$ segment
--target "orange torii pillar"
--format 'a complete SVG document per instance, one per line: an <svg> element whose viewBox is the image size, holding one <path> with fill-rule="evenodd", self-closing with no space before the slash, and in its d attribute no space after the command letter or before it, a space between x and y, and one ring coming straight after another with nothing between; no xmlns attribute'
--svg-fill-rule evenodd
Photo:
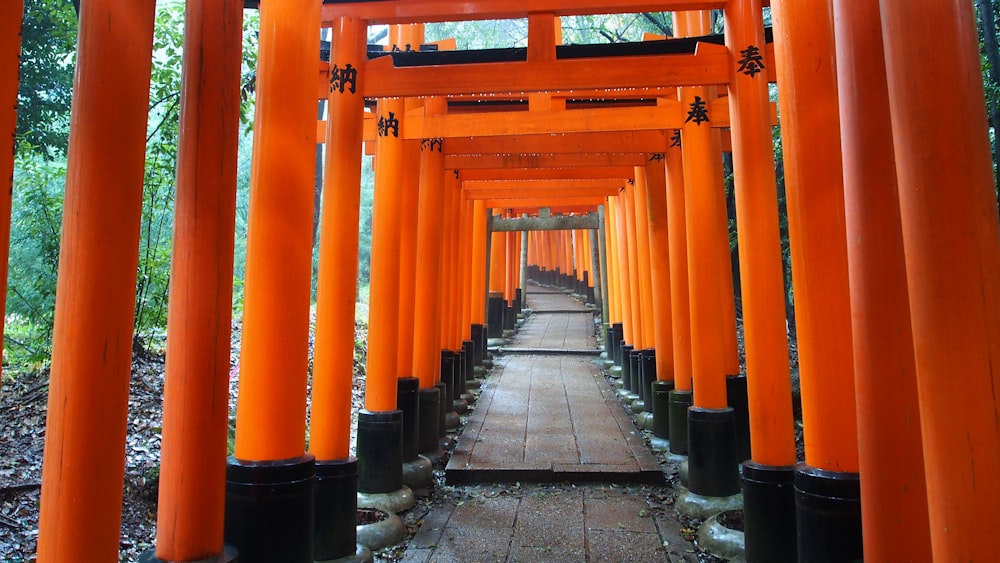
<svg viewBox="0 0 1000 563"><path fill-rule="evenodd" d="M503 338L505 309L504 294L506 283L506 232L490 232L489 262L489 290L487 323L489 339L494 340ZM491 210L490 221L494 217L501 217L504 215L493 215Z"/></svg>
<svg viewBox="0 0 1000 563"><path fill-rule="evenodd" d="M471 382L475 386L476 344L471 338L468 321L463 317L464 298L470 273L469 266L470 260L462 258L469 252L470 237L463 235L462 225L467 223L468 219L464 217L467 204L462 195L458 179L452 170L443 173L449 196L447 202L448 216L452 218L448 230L451 234L452 247L449 257L452 265L449 269L451 274L449 297L449 338L442 347L446 346L453 351L456 363L455 376L456 394L458 398L466 403L466 408L475 402L476 397L468 391L468 386Z"/></svg>
<svg viewBox="0 0 1000 563"><path fill-rule="evenodd" d="M397 409L399 308L399 276L401 256L402 217L404 210L401 192L405 184L404 173L406 144L404 140L405 118L405 101L401 99L379 99L376 108L376 140L373 220L379 227L372 235L369 332L365 398L365 409L359 413L356 453L359 463L359 506L370 505L377 495L392 498L395 511L412 505L413 497L402 481L402 412ZM398 44L406 39L398 28L392 27L389 34Z"/></svg>
<svg viewBox="0 0 1000 563"><path fill-rule="evenodd" d="M932 554L935 561L989 561L1000 551L996 525L1000 518L1000 480L1000 428L996 425L998 373L1000 362L1000 246L987 122L981 110L984 98L973 6L962 2L914 1L902 6L883 1L881 13L902 227L919 393ZM940 45L923 43L919 29L952 29L949 40ZM940 106L945 100L949 111Z"/></svg>
<svg viewBox="0 0 1000 563"><path fill-rule="evenodd" d="M333 21L331 48L323 198L319 248L319 265L309 450L316 458L315 559L320 560L336 559L356 554L356 517L358 460L350 454L351 410L354 353L358 239L364 107L361 85L363 78L357 70L365 61L367 28L365 21L346 16Z"/></svg>
<svg viewBox="0 0 1000 563"><path fill-rule="evenodd" d="M443 252L444 208L445 197L443 139L423 139L420 145L420 181L418 201L418 222L416 236L416 277L414 291L417 296L415 315L413 372L419 380L417 402L418 434L415 446L417 452L433 456L441 455L439 443L440 434L441 390L435 386L440 376L440 360L444 328L451 320L443 315L452 299L442 288L443 265L448 262ZM443 114L447 103L439 97L425 101L424 112L428 115ZM408 471L404 467L404 478ZM404 422L407 414L404 409ZM404 462L406 457L404 444Z"/></svg>
<svg viewBox="0 0 1000 563"><path fill-rule="evenodd" d="M650 256L650 261L653 337L655 353L655 378L651 381L650 400L647 410L652 417L651 426L655 443L661 449L667 449L669 437L669 394L674 388L674 369L672 320L668 215L665 157L663 153L652 154L644 170L646 186L645 201L639 202L647 209Z"/></svg>
<svg viewBox="0 0 1000 563"><path fill-rule="evenodd" d="M690 303L687 239L685 185L680 130L675 130L670 145L665 153L669 255L672 347L673 353L674 388L669 394L669 435L670 453L686 455L688 451L687 424L687 409L693 402L692 385Z"/></svg>
<svg viewBox="0 0 1000 563"><path fill-rule="evenodd" d="M799 560L851 561L862 556L861 519L850 302L837 80L833 54L835 48L829 0L806 0L794 3L781 2L773 5L776 43L775 49L781 112L790 241L796 309L806 463L797 465L795 477Z"/></svg>
<svg viewBox="0 0 1000 563"><path fill-rule="evenodd" d="M628 343L632 341L631 304L629 300L628 285L627 258L624 251L625 232L621 201L619 196L608 197L608 207L607 214L610 245L612 249L610 254L614 263L608 275L614 277L613 287L616 300L617 322L613 324L614 340L614 358L616 365L610 369L613 374L621 374L624 379L625 350L630 348Z"/></svg>
<svg viewBox="0 0 1000 563"><path fill-rule="evenodd" d="M630 354L634 347L637 331L635 327L632 300L639 298L630 291L629 251L626 222L626 213L624 201L624 191L614 198L614 204L611 208L613 215L617 247L618 286L622 315L622 337L618 354L619 363L621 367L622 381L627 381L628 371L630 367Z"/></svg>
<svg viewBox="0 0 1000 563"><path fill-rule="evenodd" d="M460 424L459 415L464 414L468 406L468 400L462 397L464 380L460 340L458 327L452 315L454 300L449 299L445 309L444 317L448 322L443 325L443 330L440 335L441 381L445 394L444 409L445 413L444 430L456 428ZM445 295L454 298L459 280L458 256L459 240L458 221L448 220L445 224L442 248L447 261L441 272L441 285ZM451 183L452 189L446 190L444 208L447 216L456 216L460 207L461 191L454 188L455 183ZM443 443L446 447L450 444L450 438L445 438Z"/></svg>
<svg viewBox="0 0 1000 563"><path fill-rule="evenodd" d="M5 22L0 30L0 166L0 238L0 295L6 295L10 233L12 186L15 149L14 142L17 117L17 97L19 78L18 72L21 44L21 28L23 20L23 0L10 0L0 7L0 21ZM4 319L5 299L0 304L0 319ZM4 323L0 321L0 340L2 340Z"/></svg>
<svg viewBox="0 0 1000 563"><path fill-rule="evenodd" d="M655 333L653 313L653 294L651 267L647 194L648 189L645 166L636 166L634 170L633 206L635 211L636 240L639 284L643 334L643 348L638 354L638 368L632 377L639 400L632 405L633 410L637 412L641 409L649 412L652 408L652 382L656 380L655 365Z"/></svg>
<svg viewBox="0 0 1000 563"><path fill-rule="evenodd" d="M242 46L242 3L237 0L193 0L186 5L184 69L182 74L180 139L178 146L177 183L168 322L169 341L166 362L162 443L156 549L145 555L143 561L232 561L237 554L223 547L228 419L229 373L232 309L233 260L239 128L240 74Z"/></svg>
<svg viewBox="0 0 1000 563"><path fill-rule="evenodd" d="M145 139L155 4L128 0L90 0L81 6L75 81L60 255L40 509L38 555L39 561L118 561L132 340L142 196Z"/></svg>
<svg viewBox="0 0 1000 563"><path fill-rule="evenodd" d="M722 200L724 195L717 181L716 165L720 157L714 154L719 147L713 142L710 103L713 90L705 87L680 89L679 95L687 116L681 132L683 165L686 199L686 213L694 402L688 410L689 489L694 494L711 497L728 497L739 493L738 456L735 437L736 427L734 410L728 405L726 383L726 365L723 351L726 343L722 297L724 275L720 248L728 248L728 238L719 224L726 222ZM678 36L700 35L711 31L709 12L676 13Z"/></svg>
<svg viewBox="0 0 1000 563"><path fill-rule="evenodd" d="M470 280L472 285L471 292L471 338L477 342L477 367L482 368L487 358L486 303L487 288L486 281L486 273L488 257L487 253L488 219L488 213L483 200L475 200L467 203L467 210L471 205L471 234L467 230L463 236L470 236L472 242L470 266L471 270Z"/></svg>
<svg viewBox="0 0 1000 563"><path fill-rule="evenodd" d="M859 456L864 554L867 561L904 560L916 561L928 558L931 549L916 373L892 134L878 0L847 3L835 0L838 77L840 88L841 142L844 160L844 187L850 279L855 378L858 415Z"/></svg>
<svg viewBox="0 0 1000 563"><path fill-rule="evenodd" d="M516 319L517 311L515 307L517 283L517 265L519 261L519 256L516 240L518 233L514 231L505 232L505 262L504 315L504 330L514 330L516 326ZM508 214L510 219L512 215Z"/></svg>
<svg viewBox="0 0 1000 563"><path fill-rule="evenodd" d="M312 266L315 155L316 143L316 34L320 21L319 7L304 1L262 5L257 97L251 177L245 296L235 451L227 470L226 540L239 550L241 561L313 561L314 455L304 453L310 298Z"/></svg>
<svg viewBox="0 0 1000 563"><path fill-rule="evenodd" d="M733 142L734 179L739 243L747 375L746 382L750 422L751 458L742 463L746 545L748 561L775 562L796 560L794 484L795 455L789 361L785 321L783 277L767 76L772 61L766 61L761 0L739 0L726 5L726 39L731 52L729 97Z"/></svg>
<svg viewBox="0 0 1000 563"><path fill-rule="evenodd" d="M621 344L623 327L620 318L621 314L618 297L617 284L618 278L616 256L616 242L614 225L612 223L613 219L609 210L614 197L605 198L604 204L601 208L600 238L602 242L603 257L605 266L603 273L607 290L606 300L607 304L605 322L607 329L607 336L605 346L606 361L609 371L613 372L620 368L619 353Z"/></svg>
<svg viewBox="0 0 1000 563"><path fill-rule="evenodd" d="M473 246L474 238L471 232L473 221L474 203L462 197L458 178L459 170L448 170L445 174L447 188L456 192L456 208L459 216L458 221L460 251L456 259L461 268L459 273L461 294L454 296L461 301L458 306L461 312L461 318L456 320L459 324L460 332L465 338L466 342L471 342L471 362L472 370L467 375L470 381L483 369L481 365L484 351L482 325L475 324L472 302L474 293L475 277L473 262Z"/></svg>

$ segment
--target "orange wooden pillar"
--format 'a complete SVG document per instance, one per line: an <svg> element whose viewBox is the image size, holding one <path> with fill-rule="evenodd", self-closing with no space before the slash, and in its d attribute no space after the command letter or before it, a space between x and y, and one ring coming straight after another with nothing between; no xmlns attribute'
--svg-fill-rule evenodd
<svg viewBox="0 0 1000 563"><path fill-rule="evenodd" d="M726 40L731 53L729 95L733 145L734 176L741 273L744 334L747 368L746 387L749 410L751 459L744 462L742 468L748 561L788 561L796 558L795 509L793 490L795 452L787 339L785 321L783 277L771 130L771 118L767 78L773 61L765 59L761 0L740 0L726 5Z"/></svg>
<svg viewBox="0 0 1000 563"><path fill-rule="evenodd" d="M622 317L623 333L623 341L628 345L634 345L636 332L633 320L633 310L631 300L635 297L631 290L630 273L628 265L629 261L628 255L629 253L624 202L621 194L612 199L615 205L609 207L613 220L617 245L616 264L618 271L618 285ZM624 362L625 358L620 358Z"/></svg>
<svg viewBox="0 0 1000 563"><path fill-rule="evenodd" d="M799 558L807 561L819 554L844 561L862 557L858 474L857 423L855 409L852 340L838 106L833 30L829 0L808 0L794 3L784 2L773 5L776 43L775 47L781 117L797 324L805 447L805 464L798 467L795 475ZM809 507L829 501L831 509L820 511ZM834 486L838 487L836 502L827 491Z"/></svg>
<svg viewBox="0 0 1000 563"><path fill-rule="evenodd" d="M228 427L229 367L232 308L233 261L239 126L240 71L242 44L242 4L236 0L201 0L187 3L184 44L187 54L182 75L181 116L170 298L168 308L168 332L170 336L166 365L157 533L155 555L161 561L198 561L223 554L225 491Z"/></svg>
<svg viewBox="0 0 1000 563"><path fill-rule="evenodd" d="M656 351L656 380L674 382L673 335L672 326L670 262L666 173L663 153L654 154L645 168L645 175L647 187L645 201L641 203L647 208L650 255L650 261L653 337L653 344Z"/></svg>
<svg viewBox="0 0 1000 563"><path fill-rule="evenodd" d="M414 356L414 337L415 309L417 298L416 285L418 223L418 194L420 185L421 163L421 150L420 141L408 140L404 142L401 181L397 194L400 199L401 210L400 217L400 253L398 279L399 292L397 350L396 354L397 364L396 372L397 378L408 378L413 376ZM416 100L407 99L404 105L407 111L420 111L415 105ZM420 44L417 40L406 40L411 44Z"/></svg>
<svg viewBox="0 0 1000 563"><path fill-rule="evenodd" d="M38 556L39 561L116 561L118 557L132 337L142 195L145 138L155 3L126 0L90 0L81 6L76 69L88 79L75 81L59 268L40 510Z"/></svg>
<svg viewBox="0 0 1000 563"><path fill-rule="evenodd" d="M447 170L445 174L447 188L456 192L458 201L459 214L459 238L461 245L458 259L461 266L461 295L456 296L462 301L460 305L462 317L460 326L462 334L475 341L472 328L473 320L471 303L473 290L472 249L472 214L474 204L462 197L456 175L457 171Z"/></svg>
<svg viewBox="0 0 1000 563"><path fill-rule="evenodd" d="M420 389L431 389L439 376L439 361L442 344L441 327L452 322L451 318L442 317L442 310L453 302L452 296L441 292L442 265L449 261L443 255L442 248L444 224L444 212L443 139L426 139L421 146L419 217L417 236L416 284L415 292L418 296L416 315L417 322L412 329L415 334L413 373L420 379ZM442 105L443 100L435 101L435 105Z"/></svg>
<svg viewBox="0 0 1000 563"><path fill-rule="evenodd" d="M319 7L303 1L262 5L257 95L251 180L244 312L235 452L227 471L226 541L238 549L242 560L260 561L273 560L303 561L312 559L313 489L301 485L314 479L314 456L304 453L308 341L313 238L312 233L316 134L315 31L319 26ZM260 501L260 489L281 491L283 501L278 508ZM262 522L275 529L275 537L262 537L257 531Z"/></svg>
<svg viewBox="0 0 1000 563"><path fill-rule="evenodd" d="M331 46L331 67L328 112L320 241L309 450L317 459L316 503L329 508L315 513L315 560L334 559L352 554L356 549L356 533L351 528L355 521L349 513L356 510L358 460L350 455L350 444L357 281L358 225L361 190L361 159L363 132L364 100L360 90L362 77L357 71L365 59L367 28L365 22L353 17L341 17L333 22Z"/></svg>
<svg viewBox="0 0 1000 563"><path fill-rule="evenodd" d="M855 379L858 415L859 457L864 555L870 561L897 559L915 561L927 559L931 551L919 408L902 233L878 0L847 3L835 0L834 4L844 174L845 208L850 279Z"/></svg>
<svg viewBox="0 0 1000 563"><path fill-rule="evenodd" d="M625 243L628 250L623 268L628 270L628 284L627 289L630 296L630 305L632 317L632 331L633 339L631 343L635 350L641 350L646 346L644 324L646 320L643 314L639 262L640 249L638 245L636 231L635 187L633 181L626 184L625 191L619 196L622 202L624 234Z"/></svg>
<svg viewBox="0 0 1000 563"><path fill-rule="evenodd" d="M1000 470L1000 429L996 424L998 376L1000 361L1000 243L986 117L980 109L984 101L973 6L967 3L915 1L902 5L881 3L885 51L902 227L920 403L932 552L934 561L987 561L1000 552L1000 537L995 532L995 523L1000 521L1000 483L994 477ZM933 45L922 43L917 29L952 29L947 44Z"/></svg>
<svg viewBox="0 0 1000 563"><path fill-rule="evenodd" d="M654 348L655 337L652 300L652 289L650 258L649 221L648 216L646 166L635 167L634 178L633 204L635 211L635 220L637 259L641 311L643 331L643 348Z"/></svg>
<svg viewBox="0 0 1000 563"><path fill-rule="evenodd" d="M686 210L684 173L680 131L675 129L670 146L665 153L667 208L667 220L669 255L672 348L673 354L674 389L669 396L669 434L670 452L677 454L687 454L687 409L692 403L691 332L689 306L690 299L688 278Z"/></svg>
<svg viewBox="0 0 1000 563"><path fill-rule="evenodd" d="M8 274L12 186L15 151L14 138L16 129L17 111L18 73L21 44L21 31L24 0L10 0L0 7L0 21L4 22L0 31L0 109L0 149L0 294L6 295ZM5 299L0 304L0 319L4 319ZM0 322L0 340L3 335L4 323Z"/></svg>
<svg viewBox="0 0 1000 563"><path fill-rule="evenodd" d="M724 196L714 200L719 207L717 213L722 219L717 225L719 232L716 249L718 253L720 277L720 302L722 317L720 323L723 346L722 351L723 363L727 379L727 390L732 392L734 379L739 377L741 373L738 352L736 331L734 279L731 256L730 237L727 208ZM711 132L712 156L715 185L718 192L725 194L721 130L714 127ZM714 88L709 88L709 96L714 98L716 93ZM736 400L742 402L745 415L746 398ZM745 378L736 385L745 388ZM749 450L749 435L743 438ZM745 395L745 391L738 391L738 395ZM730 406L734 406L732 398L730 396ZM747 430L745 420L742 429Z"/></svg>
<svg viewBox="0 0 1000 563"><path fill-rule="evenodd" d="M499 231L490 233L489 268L489 289L487 323L488 329L488 338L493 339L498 339L503 337L504 298L506 287L507 234ZM501 214L493 215L494 210L490 210L490 220L494 217L502 217Z"/></svg>
<svg viewBox="0 0 1000 563"><path fill-rule="evenodd" d="M735 415L727 400L724 349L726 345L723 298L725 273L720 259L720 248L729 248L723 227L726 221L722 199L724 195L718 182L719 145L714 142L709 104L712 94L710 88L681 88L679 94L686 117L681 133L683 148L682 157L686 198L685 203L687 237L694 402L688 413L689 489L695 494L717 497L731 496L739 492L738 459L735 437ZM680 36L699 35L711 31L709 12L682 12L676 19L676 30Z"/></svg>
<svg viewBox="0 0 1000 563"><path fill-rule="evenodd" d="M487 225L488 215L484 200L473 200L472 205L472 263L473 285L472 297L472 318L474 323L480 327L479 332L484 331L486 320L486 295L487 291L486 278L486 272L488 267L487 244ZM482 340L485 341L485 335Z"/></svg>

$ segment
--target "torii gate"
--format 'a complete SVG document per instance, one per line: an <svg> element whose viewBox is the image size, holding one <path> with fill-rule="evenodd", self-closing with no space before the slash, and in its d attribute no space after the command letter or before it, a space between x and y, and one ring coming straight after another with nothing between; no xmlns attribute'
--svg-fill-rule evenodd
<svg viewBox="0 0 1000 563"><path fill-rule="evenodd" d="M967 3L810 0L774 3L777 43L775 58L782 98L791 225L800 321L808 466L795 473L799 489L833 484L853 495L850 473L864 471L865 552L873 558L911 548L916 558L987 560L1000 549L991 528L1000 518L999 468L994 365L1000 357L1000 242L983 112L940 112L942 98L963 109L983 103L971 4ZM312 480L318 466L337 473L346 454L343 372L319 377L313 400L312 456L303 452L307 315L312 169L315 122L315 31L323 22L334 27L333 60L359 68L359 92L331 97L330 158L330 181L349 209L364 133L364 95L383 97L406 76L405 96L444 95L429 84L469 81L501 91L510 87L498 66L469 66L469 73L399 69L382 72L387 62L366 63L364 39L367 24L530 16L537 39L552 16L586 13L726 9L729 50L709 55L651 55L673 75L659 76L631 63L588 76L585 60L557 60L535 42L518 68L518 90L543 92L576 86L600 90L604 81L640 88L728 84L732 114L744 289L752 435L782 434L788 423L760 393L786 389L778 355L775 266L773 203L766 82L736 72L738 50L763 44L757 1L537 0L529 8L512 0L341 2L264 3L261 54L253 188L254 208L268 211L252 219L236 458L230 476L281 483ZM81 5L78 71L87 75L76 87L59 282L39 541L40 561L116 559L132 311L153 14L153 3L89 0ZM171 305L158 558L188 562L222 555L226 409L225 394L231 290L232 197L218 186L234 187L241 1L189 1L184 104ZM320 276L324 340L329 342L323 361L336 373L350 342L335 302L353 298L351 268ZM385 413L395 409L395 366L389 368L392 332L373 327L368 409ZM752 475L789 475L786 442L754 439ZM287 511L284 561L313 560L300 531L311 528L312 506ZM695 360L694 385L711 408L718 399L719 377L703 377ZM950 41L929 43L921 31L954 23L962 28ZM378 160L399 163L403 140L384 137ZM692 192L684 207L690 217L711 216L711 203ZM11 85L14 46L3 43L3 86ZM821 526L805 531L806 550L826 548ZM851 430L855 427L852 371L857 379L860 457ZM18 17L3 17L1 37L17 37ZM912 344L913 357L886 358L886 341L899 351ZM898 188L862 180L895 172ZM917 404L923 433L903 423ZM832 549L856 549L852 528ZM13 107L17 89L3 88L1 107ZM893 467L909 475L905 489L892 482ZM815 265L819 258L835 264L835 277ZM473 240L469 250L483 259L484 240ZM397 100L385 107L402 116L406 108ZM699 284L699 265L689 264L692 284ZM4 3L7 15L21 11L17 1ZM380 274L393 275L392 251ZM823 327L822 306L837 311ZM885 240L875 256L865 242ZM325 244L322 252L338 257L337 244ZM829 6L839 17L835 42ZM250 517L235 536L252 534ZM252 505L244 516L257 516L264 507ZM340 232L325 220L324 236ZM878 450L895 441L903 450ZM910 302L899 298L905 280ZM914 375L889 380L888 372Z"/></svg>

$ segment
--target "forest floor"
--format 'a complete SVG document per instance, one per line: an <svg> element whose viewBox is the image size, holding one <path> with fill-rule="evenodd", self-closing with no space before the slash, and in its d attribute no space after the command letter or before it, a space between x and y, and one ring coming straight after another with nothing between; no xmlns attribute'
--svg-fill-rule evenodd
<svg viewBox="0 0 1000 563"><path fill-rule="evenodd" d="M4 383L0 397L0 563L33 563L36 559L41 481L48 393L49 371L48 367L11 374ZM154 547L159 468L165 359L162 351L137 353L133 358L130 390L123 493L121 538L119 548L121 562L137 561L140 554ZM445 502L458 502L483 492L474 487L450 487L443 484L443 469L438 467L436 485L404 519L414 534L430 508ZM355 427L358 412L363 406L366 327L360 322L356 328L356 344L352 417ZM233 326L230 381L230 403L231 425L235 416L241 327L238 321ZM376 561L398 561L405 550L405 544L376 553ZM745 365L743 355L742 330L738 330L741 365ZM792 347L793 373L797 373L797 355ZM801 454L801 423L797 423L796 432ZM663 503L666 499L657 497L654 501ZM310 369L312 345L310 340Z"/></svg>

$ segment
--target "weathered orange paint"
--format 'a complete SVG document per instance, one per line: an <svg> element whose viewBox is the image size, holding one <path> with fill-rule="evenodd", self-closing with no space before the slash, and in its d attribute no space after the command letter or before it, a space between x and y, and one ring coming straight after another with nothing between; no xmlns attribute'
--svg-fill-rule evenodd
<svg viewBox="0 0 1000 563"><path fill-rule="evenodd" d="M452 320L441 315L446 303L454 315L454 294L448 295L441 291L442 266L446 261L442 253L443 243L445 189L442 151L433 143L423 143L420 148L418 223L416 235L416 275L414 292L417 297L415 304L415 323L412 327L414 342L413 372L420 380L420 387L426 389L433 386L440 373L440 352L442 345L441 328ZM447 106L444 99L434 98L427 101L425 110L429 112L445 111Z"/></svg>
<svg viewBox="0 0 1000 563"><path fill-rule="evenodd" d="M782 263L771 128L768 86L761 74L751 76L739 71L739 51L750 45L760 46L764 39L760 0L743 0L728 4L726 12L727 43L731 45L733 77L730 82L729 99L731 105L734 173L740 264L752 454L754 462L771 466L791 466L796 460L794 440ZM774 61L764 58L764 65L770 67Z"/></svg>
<svg viewBox="0 0 1000 563"><path fill-rule="evenodd" d="M774 13L779 97L781 105L789 231L795 296L805 441L805 462L810 466L831 471L858 472L857 425L855 409L853 363L841 151L833 31L829 0L804 0L796 3L776 2L772 8Z"/></svg>
<svg viewBox="0 0 1000 563"><path fill-rule="evenodd" d="M228 430L229 364L231 335L234 231L235 227L242 40L242 4L237 0L194 0L186 5L184 65L181 92L181 135L178 146L177 181L168 321L169 340L166 363L156 554L163 561L191 561L211 558L223 551L225 484Z"/></svg>
<svg viewBox="0 0 1000 563"><path fill-rule="evenodd" d="M988 561L1000 551L1000 539L993 525L1000 520L1000 482L995 477L1000 470L1000 428L996 425L1000 356L1000 241L986 116L980 109L984 101L976 27L976 16L971 3L915 1L900 5L880 3L896 164L922 427L932 553L934 561ZM949 41L941 45L928 44L921 29L947 33Z"/></svg>
<svg viewBox="0 0 1000 563"><path fill-rule="evenodd" d="M304 1L266 6L261 10L261 42L251 181L247 258L235 457L245 460L276 460L300 457L304 450L310 291L312 272L312 223L314 200L315 142L315 99L307 93L303 72L314 64L315 41L309 31L318 27L318 9Z"/></svg>
<svg viewBox="0 0 1000 563"><path fill-rule="evenodd" d="M136 276L141 212L145 141L155 4L151 1L116 0L90 0L82 4L69 147L51 367L39 527L38 560L43 561L114 561L118 559Z"/></svg>
<svg viewBox="0 0 1000 563"><path fill-rule="evenodd" d="M643 332L643 348L650 348L655 346L655 333L653 311L653 292L650 259L649 222L648 217L646 167L635 167L635 173L633 199L633 205L635 212L637 257L641 312Z"/></svg>
<svg viewBox="0 0 1000 563"><path fill-rule="evenodd" d="M674 368L672 316L670 285L671 287L666 172L662 153L645 165L645 201L640 203L645 207L648 218L649 245L650 249L651 307L651 314L653 329L652 344L656 351L656 361L657 381L674 381Z"/></svg>
<svg viewBox="0 0 1000 563"><path fill-rule="evenodd" d="M671 328L673 339L674 380L676 390L692 391L691 346L687 246L685 183L681 147L672 147L665 152L668 225L671 314Z"/></svg>
<svg viewBox="0 0 1000 563"><path fill-rule="evenodd" d="M878 0L845 3L835 0L837 53L847 235L859 441L859 465L861 473L861 504L865 559L872 561L897 559L915 561L929 559L931 551L918 396L903 243Z"/></svg>

